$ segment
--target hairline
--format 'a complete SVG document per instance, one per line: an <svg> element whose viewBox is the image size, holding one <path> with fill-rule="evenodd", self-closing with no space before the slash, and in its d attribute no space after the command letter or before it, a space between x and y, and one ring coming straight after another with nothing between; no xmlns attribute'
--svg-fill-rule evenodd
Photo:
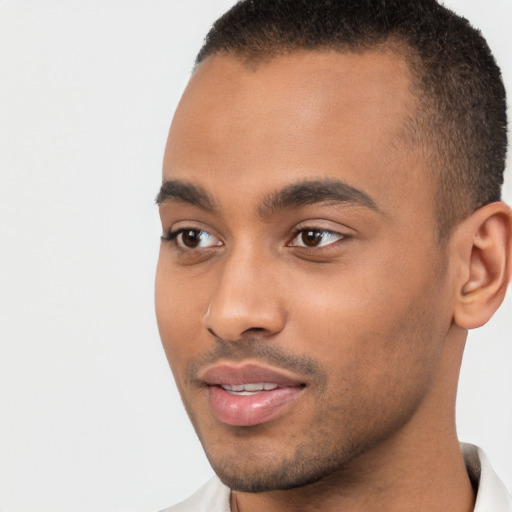
<svg viewBox="0 0 512 512"><path fill-rule="evenodd" d="M232 57L242 64L249 71L256 71L261 66L278 58L301 53L316 53L335 52L341 54L363 55L369 52L378 51L395 55L405 63L409 72L409 89L412 107L409 115L405 118L402 131L394 142L410 149L419 149L425 164L432 169L433 211L435 216L436 238L440 242L449 238L455 226L473 212L468 210L457 216L447 216L444 212L444 202L448 199L447 194L443 193L443 173L446 173L445 166L451 165L448 155L443 155L438 145L434 123L439 107L435 97L430 100L427 90L423 60L419 52L400 34L392 33L374 40L364 39L355 45L345 44L320 44L309 46L299 44L280 47L275 43L270 50L259 53L231 48L216 48L205 54L199 54L192 72L192 77L201 64L216 56Z"/></svg>

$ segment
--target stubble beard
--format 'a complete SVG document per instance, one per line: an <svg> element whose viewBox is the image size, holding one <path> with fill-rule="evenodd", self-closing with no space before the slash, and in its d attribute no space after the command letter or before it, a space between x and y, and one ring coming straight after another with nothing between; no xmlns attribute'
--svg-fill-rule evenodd
<svg viewBox="0 0 512 512"><path fill-rule="evenodd" d="M258 493L274 491L285 491L311 485L339 474L340 477L346 476L348 463L357 455L357 450L348 450L344 453L330 453L327 458L321 454L311 454L311 446L300 446L295 449L295 453L291 456L280 458L277 453L274 460L256 461L249 459L241 463L231 458L213 458L206 453L215 472L222 482L232 490L250 493Z"/></svg>
<svg viewBox="0 0 512 512"><path fill-rule="evenodd" d="M249 429L256 433L259 427L239 427L233 437L219 435L214 439L206 439L195 424L197 432L209 461L218 477L226 486L235 491L254 493L290 490L317 484L318 489L331 487L348 488L360 482L367 476L370 468L358 462L359 458L390 438L406 424L418 404L402 409L401 414L382 422L382 417L370 420L366 417L354 419L353 408L344 414L353 421L339 421L345 415L338 410L331 410L328 421L318 421L300 434L304 438L298 445L295 432L289 438L276 436L276 441L266 448L264 443L255 442ZM321 415L322 420L326 420L326 415Z"/></svg>

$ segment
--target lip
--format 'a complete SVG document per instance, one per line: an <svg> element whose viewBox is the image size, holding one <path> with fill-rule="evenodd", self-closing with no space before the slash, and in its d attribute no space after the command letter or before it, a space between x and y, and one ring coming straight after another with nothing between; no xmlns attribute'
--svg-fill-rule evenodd
<svg viewBox="0 0 512 512"><path fill-rule="evenodd" d="M242 364L224 364L210 367L200 374L200 378L208 388L208 397L210 406L214 416L221 422L231 426L246 427L258 425L268 422L284 414L304 391L306 384L293 376L282 370L250 363ZM265 383L277 385L275 389L258 391L250 394L237 394L223 388L222 386L233 386L253 383Z"/></svg>

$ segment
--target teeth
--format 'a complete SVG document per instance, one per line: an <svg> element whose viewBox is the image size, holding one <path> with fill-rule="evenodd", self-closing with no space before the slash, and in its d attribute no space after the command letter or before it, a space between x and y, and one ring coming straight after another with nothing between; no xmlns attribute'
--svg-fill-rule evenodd
<svg viewBox="0 0 512 512"><path fill-rule="evenodd" d="M278 385L274 383L248 383L246 384L235 384L231 385L227 384L223 384L221 387L225 390L229 392L235 393L239 393L244 395L248 395L263 391L269 391L278 388Z"/></svg>
<svg viewBox="0 0 512 512"><path fill-rule="evenodd" d="M256 383L252 383L254 384L245 384L243 387L245 391L252 391L250 392L257 391L262 391L264 388L264 384Z"/></svg>

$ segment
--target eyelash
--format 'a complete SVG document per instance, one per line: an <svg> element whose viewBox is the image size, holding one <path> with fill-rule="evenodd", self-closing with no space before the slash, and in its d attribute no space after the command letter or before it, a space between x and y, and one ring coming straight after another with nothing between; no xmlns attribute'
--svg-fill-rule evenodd
<svg viewBox="0 0 512 512"><path fill-rule="evenodd" d="M323 251L328 250L339 243L346 241L350 238L349 236L323 227L313 226L306 226L294 229L292 236L286 246L298 248L302 250L315 251ZM188 247L183 243L180 245L177 238L184 233L195 233L201 243L200 237L203 234L216 238L207 231L198 228L186 227L174 231L170 230L164 235L161 236L161 240L172 243L176 249L190 252L203 249L209 249L222 245L222 243L212 245L204 247ZM322 236L329 236L339 237L338 239L324 245L316 245L308 246L302 239L303 245L292 245L292 242L297 239L300 235L307 233L318 233Z"/></svg>
<svg viewBox="0 0 512 512"><path fill-rule="evenodd" d="M179 246L178 239L179 236L185 233L196 233L200 242L200 237L202 234L206 234L215 238L212 234L205 230L193 227L185 227L175 230L176 231L169 230L166 234L161 236L161 240L167 242L174 243L175 247L181 250L189 250L191 251L197 248L192 247L184 248Z"/></svg>
<svg viewBox="0 0 512 512"><path fill-rule="evenodd" d="M160 237L162 241L168 242L172 242L175 241L176 237L180 234L187 230L192 230L189 228L185 228L174 231L170 230Z"/></svg>
<svg viewBox="0 0 512 512"><path fill-rule="evenodd" d="M328 250L339 243L347 240L349 236L339 232L322 227L316 226L304 226L299 228L294 229L293 235L287 245L288 246L307 250L316 251L321 251ZM301 246L294 246L290 244L301 235L307 233L319 233L323 236L331 235L335 237L339 237L338 239L325 245L313 246L309 246L305 245Z"/></svg>

